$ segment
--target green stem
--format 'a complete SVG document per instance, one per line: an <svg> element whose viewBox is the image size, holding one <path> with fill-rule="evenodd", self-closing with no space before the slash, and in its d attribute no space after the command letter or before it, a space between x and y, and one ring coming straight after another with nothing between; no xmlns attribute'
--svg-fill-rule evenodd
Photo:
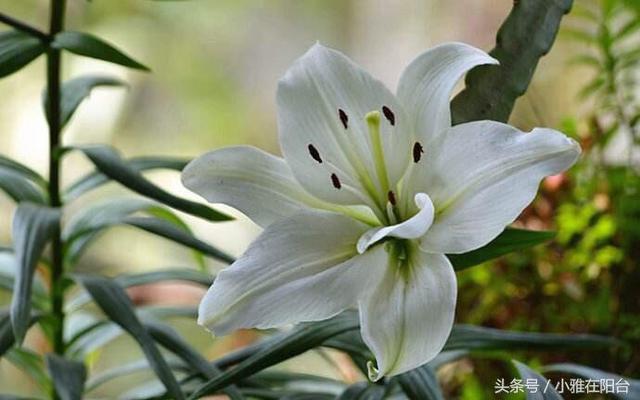
<svg viewBox="0 0 640 400"><path fill-rule="evenodd" d="M51 207L61 207L60 189L60 161L59 156L61 125L61 55L59 49L49 48L47 52L47 82L49 138L49 186L48 188ZM65 351L65 346L63 334L65 317L63 307L64 300L63 261L61 233L59 227L53 236L52 243L51 280L51 310L54 323L53 336L53 352L62 355ZM63 29L66 0L51 0L51 8L49 37L52 38Z"/></svg>

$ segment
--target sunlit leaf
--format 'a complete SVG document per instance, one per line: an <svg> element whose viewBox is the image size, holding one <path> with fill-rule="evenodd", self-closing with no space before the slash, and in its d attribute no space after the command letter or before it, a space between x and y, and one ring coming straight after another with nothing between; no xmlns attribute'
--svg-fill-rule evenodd
<svg viewBox="0 0 640 400"><path fill-rule="evenodd" d="M21 203L17 208L13 218L12 235L14 245L17 270L15 285L11 306L11 317L16 343L21 344L29 324L31 305L31 294L35 269L45 245L59 228L60 210L29 203Z"/></svg>
<svg viewBox="0 0 640 400"><path fill-rule="evenodd" d="M139 70L149 71L149 68L133 59L128 56L110 44L95 36L86 33L70 31L66 31L57 34L52 42L51 46L58 49L64 49L78 55L94 58Z"/></svg>
<svg viewBox="0 0 640 400"><path fill-rule="evenodd" d="M67 125L67 124L83 100L86 99L94 88L102 86L109 87L126 86L126 83L116 78L100 75L91 75L75 78L64 83L61 88L61 115L60 122L61 128ZM48 97L46 89L43 96L45 114L49 108L47 103Z"/></svg>
<svg viewBox="0 0 640 400"><path fill-rule="evenodd" d="M41 55L45 50L45 46L41 40L25 33L17 31L6 31L0 33L0 79L19 70Z"/></svg>
<svg viewBox="0 0 640 400"><path fill-rule="evenodd" d="M147 331L137 317L133 309L133 305L124 290L111 279L96 276L76 275L75 279L90 293L96 303L109 318L130 334L133 339L137 341L153 368L157 376L161 380L169 394L175 399L185 399L182 391L169 367Z"/></svg>
<svg viewBox="0 0 640 400"><path fill-rule="evenodd" d="M132 168L124 162L115 150L107 146L88 146L86 147L78 147L94 164L100 172L140 195L154 199L171 207L202 218L212 221L224 221L231 220L232 218L205 205L177 197L169 193L152 183L142 176L139 172Z"/></svg>
<svg viewBox="0 0 640 400"><path fill-rule="evenodd" d="M488 244L480 248L464 254L453 254L447 255L456 270L461 270L494 259L512 252L523 250L551 240L556 234L550 231L534 231L511 228L506 228L498 237Z"/></svg>
<svg viewBox="0 0 640 400"><path fill-rule="evenodd" d="M61 400L82 400L83 391L87 373L83 363L67 359L52 353L46 354L46 366L55 388L57 394Z"/></svg>

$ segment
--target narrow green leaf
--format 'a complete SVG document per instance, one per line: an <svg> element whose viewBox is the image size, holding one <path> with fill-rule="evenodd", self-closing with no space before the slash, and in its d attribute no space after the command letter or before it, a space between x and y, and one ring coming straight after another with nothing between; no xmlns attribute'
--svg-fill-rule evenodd
<svg viewBox="0 0 640 400"><path fill-rule="evenodd" d="M131 335L139 344L154 370L157 376L162 382L172 398L179 400L185 398L173 374L148 332L138 319L134 311L134 307L125 291L111 279L95 276L77 275L73 277L91 294L96 303L108 317Z"/></svg>
<svg viewBox="0 0 640 400"><path fill-rule="evenodd" d="M4 156L0 154L0 169L5 170L9 170L13 172L17 173L30 180L37 185L46 190L47 188L47 183L45 179L39 174L30 168L14 160Z"/></svg>
<svg viewBox="0 0 640 400"><path fill-rule="evenodd" d="M90 392L102 385L114 379L149 370L151 367L147 359L145 358L117 366L106 370L92 376L87 382L85 391ZM167 359L167 363L172 370L184 370L185 366L182 361L178 360Z"/></svg>
<svg viewBox="0 0 640 400"><path fill-rule="evenodd" d="M10 362L19 369L29 375L34 383L45 393L51 393L52 385L50 380L44 369L44 363L41 356L33 351L26 348L16 348L14 347L5 354L4 358Z"/></svg>
<svg viewBox="0 0 640 400"><path fill-rule="evenodd" d="M420 367L397 376L396 378L404 392L410 400L444 400L444 396L437 379L434 369L428 364Z"/></svg>
<svg viewBox="0 0 640 400"><path fill-rule="evenodd" d="M561 363L544 366L542 369L544 373L553 372L567 374L597 381L598 382L606 381L613 382L618 389L617 393L611 393L611 396L623 400L635 400L640 399L640 380L630 378L593 368L582 365L569 363Z"/></svg>
<svg viewBox="0 0 640 400"><path fill-rule="evenodd" d="M88 147L78 147L94 164L100 172L140 195L151 198L178 210L212 221L224 221L231 220L232 218L209 207L199 203L177 197L165 191L152 183L145 178L137 171L126 164L121 158L115 150L107 146L92 146Z"/></svg>
<svg viewBox="0 0 640 400"><path fill-rule="evenodd" d="M145 157L138 157L129 159L124 161L130 169L140 172L157 169L168 169L178 171L182 171L190 160L159 156L149 156ZM109 182L109 177L99 172L95 171L81 178L66 189L64 197L67 202L73 200L87 192Z"/></svg>
<svg viewBox="0 0 640 400"><path fill-rule="evenodd" d="M640 30L640 18L634 17L625 23L614 35L614 39L617 41L622 40L632 35Z"/></svg>
<svg viewBox="0 0 640 400"><path fill-rule="evenodd" d="M29 203L21 203L17 208L13 219L12 234L17 264L17 272L14 291L11 306L11 318L15 337L18 344L22 343L29 325L31 305L31 294L35 269L45 245L58 229L61 215L60 210Z"/></svg>
<svg viewBox="0 0 640 400"><path fill-rule="evenodd" d="M14 291L16 275L18 271L15 257L11 248L11 251L4 252L0 252L0 288L10 292ZM34 276L34 280L32 289L33 303L36 309L41 310L48 307L50 300L44 285L39 276Z"/></svg>
<svg viewBox="0 0 640 400"><path fill-rule="evenodd" d="M47 204L47 197L44 191L22 175L12 170L4 169L0 167L0 190L4 191L11 199L17 203L24 202L30 202L44 205Z"/></svg>
<svg viewBox="0 0 640 400"><path fill-rule="evenodd" d="M468 73L465 80L465 89L457 95L451 103L452 119L454 124L478 120L492 120L506 122L513 108L516 99L522 95L528 87L540 58L549 52L554 42L562 18L571 8L573 0L521 0L515 1L511 12L500 28L496 40L496 47L489 53L499 61L501 65L486 65L477 67Z"/></svg>
<svg viewBox="0 0 640 400"><path fill-rule="evenodd" d="M70 31L57 33L51 46L58 49L64 49L75 54L105 61L140 70L148 71L151 69L131 58L110 44L95 36L86 33Z"/></svg>
<svg viewBox="0 0 640 400"><path fill-rule="evenodd" d="M304 324L274 341L269 342L269 346L264 347L240 363L236 367L209 381L197 389L189 398L197 399L206 394L214 393L230 384L235 383L257 372L291 358L320 345L328 339L347 331L358 329L358 318L354 313L348 312L328 320L310 324Z"/></svg>
<svg viewBox="0 0 640 400"><path fill-rule="evenodd" d="M67 359L52 353L46 355L45 363L57 393L61 400L82 400L83 391L87 373L83 363Z"/></svg>
<svg viewBox="0 0 640 400"><path fill-rule="evenodd" d="M12 348L15 343L14 335L9 313L4 310L0 315L0 358L8 351ZM32 315L29 319L29 328L39 319L37 315Z"/></svg>
<svg viewBox="0 0 640 400"><path fill-rule="evenodd" d="M523 381L532 382L534 379L538 385L532 386L538 390L525 390L525 396L527 400L562 400L562 398L555 389L553 385L548 382L548 380L538 373L534 371L524 364L512 359L512 361L519 373Z"/></svg>
<svg viewBox="0 0 640 400"><path fill-rule="evenodd" d="M164 220L155 218L133 217L128 217L124 219L124 223L142 229L146 231L168 239L201 252L206 255L227 263L231 263L235 260L233 257L198 239L188 232L177 228L173 225Z"/></svg>
<svg viewBox="0 0 640 400"><path fill-rule="evenodd" d="M366 382L360 382L351 385L347 388L340 395L336 397L336 400L379 400L383 399L385 394L385 390L384 386L379 385L375 384L371 384ZM420 398L426 400L431 400L428 398Z"/></svg>
<svg viewBox="0 0 640 400"><path fill-rule="evenodd" d="M93 89L100 86L109 87L126 86L126 83L116 78L102 75L89 75L75 78L64 83L61 88L61 127L65 127L83 100L88 97ZM43 107L46 114L49 108L47 103L48 97L46 89L43 95Z"/></svg>
<svg viewBox="0 0 640 400"><path fill-rule="evenodd" d="M456 270L462 270L502 256L512 252L523 250L543 243L551 240L555 236L555 232L547 231L534 231L511 228L506 228L498 237L488 244L480 248L464 254L451 254L447 255Z"/></svg>
<svg viewBox="0 0 640 400"><path fill-rule="evenodd" d="M149 322L144 325L154 339L165 348L173 353L181 359L197 373L202 375L206 379L213 379L223 373L216 366L210 363L195 350L188 345L173 329L166 325ZM228 395L231 400L243 400L244 396L241 394L236 386L230 385L223 392Z"/></svg>
<svg viewBox="0 0 640 400"><path fill-rule="evenodd" d="M0 78L7 76L19 70L41 55L45 50L45 46L39 39L25 33L17 31L6 31L0 33Z"/></svg>

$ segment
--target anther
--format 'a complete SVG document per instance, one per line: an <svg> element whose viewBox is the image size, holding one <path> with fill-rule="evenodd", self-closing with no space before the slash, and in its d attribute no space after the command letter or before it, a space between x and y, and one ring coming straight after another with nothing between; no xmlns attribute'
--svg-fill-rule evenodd
<svg viewBox="0 0 640 400"><path fill-rule="evenodd" d="M348 129L348 116L344 110L342 109L338 109L338 111L339 117L344 127L344 129Z"/></svg>
<svg viewBox="0 0 640 400"><path fill-rule="evenodd" d="M382 110L385 117L389 122L393 127L395 124L395 116L394 114L389 107L383 105Z"/></svg>
<svg viewBox="0 0 640 400"><path fill-rule="evenodd" d="M413 150L413 157L414 163L418 163L420 161L422 153L424 153L424 151L422 145L418 142L417 141L414 145Z"/></svg>
<svg viewBox="0 0 640 400"><path fill-rule="evenodd" d="M331 178L333 186L337 189L340 189L341 187L341 183L338 177L334 172L332 175L331 173Z"/></svg>
<svg viewBox="0 0 640 400"><path fill-rule="evenodd" d="M395 195L393 191L388 191L387 196L388 194L388 200L391 205L395 206L396 204L396 200Z"/></svg>
<svg viewBox="0 0 640 400"><path fill-rule="evenodd" d="M323 162L317 149L311 144L308 145L308 150L312 158L319 163L321 163Z"/></svg>

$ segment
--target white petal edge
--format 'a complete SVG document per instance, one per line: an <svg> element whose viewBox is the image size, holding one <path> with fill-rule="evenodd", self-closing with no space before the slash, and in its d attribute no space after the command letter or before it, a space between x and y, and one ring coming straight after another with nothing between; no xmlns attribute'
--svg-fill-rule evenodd
<svg viewBox="0 0 640 400"><path fill-rule="evenodd" d="M398 84L397 95L407 113L411 116L417 140L427 147L429 142L443 131L451 126L450 101L453 90L458 82L467 71L476 66L484 64L498 64L498 61L481 50L466 44L454 42L440 45L426 51L411 62L406 68L402 74Z"/></svg>
<svg viewBox="0 0 640 400"><path fill-rule="evenodd" d="M251 146L233 146L209 152L197 158L187 165L182 174L182 181L185 187L198 194L209 202L227 204L241 211L259 225L264 227L279 219L284 218L309 207L322 206L321 202L305 192L295 179L284 160Z"/></svg>
<svg viewBox="0 0 640 400"><path fill-rule="evenodd" d="M269 225L242 256L229 267L220 272L200 304L198 322L217 335L224 335L241 328L271 328L298 322L325 319L357 304L357 299L369 285L370 279L376 279L376 271L383 271L386 264L386 254L382 248L358 256L355 249L356 240L368 226L338 214L325 212L306 211Z"/></svg>
<svg viewBox="0 0 640 400"><path fill-rule="evenodd" d="M431 149L425 152L424 163L412 171L410 187L427 192L433 201L436 211L434 223L421 241L421 246L428 251L442 253L462 253L476 249L490 242L509 224L513 222L527 205L534 200L540 182L544 177L560 173L575 163L580 153L580 147L575 141L552 129L538 128L527 134L508 125L491 121L480 121L458 125L449 129Z"/></svg>
<svg viewBox="0 0 640 400"><path fill-rule="evenodd" d="M279 82L277 96L279 138L283 154L298 181L310 193L323 200L342 205L368 204L372 190L366 186L375 188L377 180L372 143L365 116L372 111L382 112L383 106L387 106L395 115L394 126L383 117L380 126L380 134L388 177L392 187L404 174L410 158L411 142L408 117L394 94L381 83L343 54L335 50L316 44L294 63ZM346 130L341 120L338 109L343 110L348 119ZM341 188L336 188L332 183L332 173L340 180ZM310 154L309 145L314 146L321 162ZM367 183L361 176L370 175L371 184Z"/></svg>
<svg viewBox="0 0 640 400"><path fill-rule="evenodd" d="M394 376L418 367L430 361L442 350L453 326L457 293L457 283L455 273L449 260L443 254L431 254L417 250L413 257L410 273L408 277L399 272L391 260L385 276L367 294L359 303L362 338L376 357L376 366L369 364L369 377L373 382L384 376Z"/></svg>
<svg viewBox="0 0 640 400"><path fill-rule="evenodd" d="M372 245L386 237L393 237L407 239L414 239L422 237L427 231L433 222L434 216L434 207L432 202L428 195L424 193L417 193L414 198L415 203L419 211L413 216L402 223L390 226L372 228L363 234L359 240L357 246L358 253L362 254Z"/></svg>

